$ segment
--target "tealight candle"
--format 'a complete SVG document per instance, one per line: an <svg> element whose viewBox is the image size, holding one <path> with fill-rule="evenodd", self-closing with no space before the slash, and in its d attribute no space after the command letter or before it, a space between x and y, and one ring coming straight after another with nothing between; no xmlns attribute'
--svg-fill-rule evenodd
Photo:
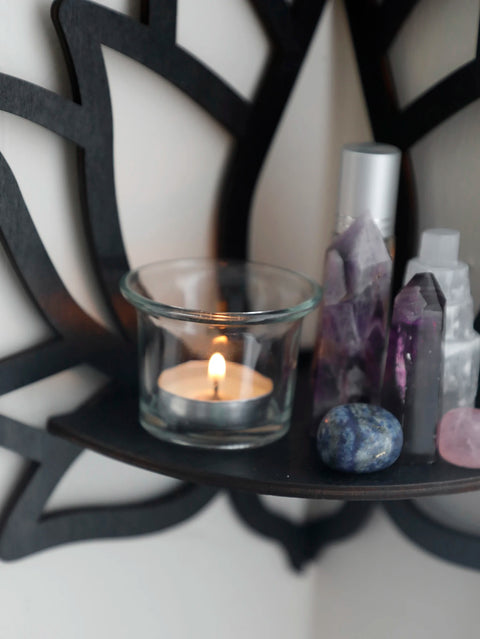
<svg viewBox="0 0 480 639"><path fill-rule="evenodd" d="M317 284L301 275L285 269L251 262L203 259L181 259L145 265L127 274L121 281L121 292L137 309L139 364L139 420L144 429L156 437L171 443L216 449L236 449L265 445L282 437L289 429L294 397L296 366L302 319L320 301L320 290Z"/></svg>
<svg viewBox="0 0 480 639"><path fill-rule="evenodd" d="M273 390L272 380L245 365L227 361L219 352L213 354L209 360L192 360L164 370L158 378L158 398L160 415L172 426L186 424L191 428L228 429L249 428L254 423L260 425L265 421L270 397Z"/></svg>

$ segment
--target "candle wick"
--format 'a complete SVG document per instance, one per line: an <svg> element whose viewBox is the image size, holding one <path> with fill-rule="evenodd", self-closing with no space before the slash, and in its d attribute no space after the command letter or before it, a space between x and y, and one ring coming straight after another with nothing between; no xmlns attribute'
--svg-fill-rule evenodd
<svg viewBox="0 0 480 639"><path fill-rule="evenodd" d="M219 400L219 393L218 395L219 387L219 381L217 380L216 379L213 383L213 399L215 400Z"/></svg>

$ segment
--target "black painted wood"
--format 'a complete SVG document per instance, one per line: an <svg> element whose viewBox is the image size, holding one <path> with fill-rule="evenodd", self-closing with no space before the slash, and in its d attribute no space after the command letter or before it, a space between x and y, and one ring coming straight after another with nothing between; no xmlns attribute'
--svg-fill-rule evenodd
<svg viewBox="0 0 480 639"><path fill-rule="evenodd" d="M75 124L82 129L80 135L79 172L85 224L91 250L91 257L111 311L120 330L129 336L134 334L135 322L133 309L118 292L118 281L128 268L119 222L115 193L113 166L113 124L107 75L100 45L105 45L130 57L162 76L183 91L235 136L244 135L249 105L214 74L186 51L175 45L172 35L175 31L175 12L171 3L154 0L144 6L143 15L148 19L153 16L153 24L143 24L86 0L57 0L52 6L52 17L65 53L75 100L82 104L84 127L79 121Z"/></svg>
<svg viewBox="0 0 480 639"><path fill-rule="evenodd" d="M230 495L233 506L244 522L256 532L280 543L287 552L292 567L296 570L301 570L305 564L314 559L323 548L329 543L338 541L353 534L365 524L372 510L373 504L361 502L347 502L341 506L339 511L329 516L324 516L313 519L301 524L297 524L282 516L272 512L262 501L259 496L231 490Z"/></svg>
<svg viewBox="0 0 480 639"><path fill-rule="evenodd" d="M405 127L397 105L395 86L387 56L389 44L417 2L410 1L399 3L392 2L384 3L380 6L372 0L351 1L347 0L345 4L367 107L375 141L397 145L403 152L399 188L395 233L397 249L394 266L393 289L394 294L400 287L407 259L412 256L415 247L414 243L418 228L415 194L412 165L407 151L409 144L404 131Z"/></svg>
<svg viewBox="0 0 480 639"><path fill-rule="evenodd" d="M135 331L134 312L118 293L118 279L128 268L119 222L113 173L113 127L108 81L100 45L109 46L157 72L193 99L237 139L233 160L240 158L240 166L227 182L234 192L247 194L252 191L257 175L324 4L324 0L298 4L292 9L284 1L274 4L252 0L252 5L272 39L274 54L252 104L244 100L197 59L175 43L177 1L173 0L143 0L139 22L87 0L55 0L51 14L65 55L71 81L73 99L67 99L21 79L0 73L0 108L39 124L77 145L80 191L87 244L112 323L119 333L115 336L92 321L72 300L55 271L37 235L16 182L7 162L0 155L0 238L20 281L53 334L48 342L0 361L0 393L7 392L79 364L87 362L114 380L116 390L121 399L136 392L135 348L131 339ZM171 494L146 503L113 508L81 509L46 515L41 512L47 498L80 449L43 432L0 416L0 444L31 458L30 443L35 440L38 451L5 510L0 531L0 556L12 559L57 544L86 538L137 534L172 525L196 513L217 491L187 484ZM248 205L229 207L228 200L219 224L226 218L237 220L246 227ZM246 248L246 236L239 239Z"/></svg>
<svg viewBox="0 0 480 639"><path fill-rule="evenodd" d="M479 71L480 67L480 35L477 35L476 56L429 88L404 108L400 109L396 100L395 84L388 60L388 49L396 35L417 4L419 0L406 0L401 3L391 0L379 3L374 0L346 0L346 7L365 97L375 138L380 141L398 145L404 152L396 230L398 253L396 260L396 286L400 284L404 265L412 253L412 241L417 229L413 173L412 165L409 159L409 149L419 140L447 119L480 97ZM384 503L385 508L398 527L414 542L425 549L449 561L474 568L480 569L480 537L463 533L436 522L417 507L413 501ZM476 330L480 328L480 313L475 320ZM477 407L480 399L480 382L477 394Z"/></svg>
<svg viewBox="0 0 480 639"><path fill-rule="evenodd" d="M437 463L431 466L409 466L401 462L384 472L364 477L340 475L320 466L309 431L308 367L301 368L293 429L285 439L265 449L240 452L205 452L161 444L138 427L135 384L134 313L118 293L118 278L128 267L118 217L113 176L113 128L109 89L100 45L111 47L163 76L195 101L232 134L236 141L226 172L219 206L218 255L239 258L247 256L249 211L258 176L324 6L325 0L298 0L291 6L284 1L249 0L272 41L273 51L252 102L245 101L196 58L175 44L176 0L143 0L139 22L85 0L56 0L51 13L65 54L71 80L73 100L67 99L17 78L0 73L0 108L36 123L77 144L85 231L97 278L118 334L113 335L92 321L68 295L42 246L13 175L5 159L0 155L0 240L34 306L52 331L50 341L0 361L0 394L10 391L85 361L112 379L110 386L75 412L50 420L51 432L126 462L194 482L148 502L109 508L90 508L43 514L44 504L69 465L80 455L78 446L0 415L0 444L32 460L1 518L0 556L10 560L66 541L149 532L181 522L204 507L220 488L230 487L233 505L244 521L258 532L281 543L297 569L314 556L326 543L352 533L363 524L370 510L370 503L347 503L337 515L299 525L270 512L256 493L358 500L394 499L480 488L480 473ZM416 2L345 0L375 139L396 144L405 151L399 200L397 280L410 251L415 223L415 200L408 148L439 123L479 96L477 77L478 59L457 70L402 111L398 108L386 51ZM388 508L416 540L433 533L434 525L412 507L399 504ZM467 563L478 542L470 540L469 551L459 561Z"/></svg>
<svg viewBox="0 0 480 639"><path fill-rule="evenodd" d="M291 7L283 0L273 3L266 0L251 0L252 5L261 19L267 32L271 34L276 45L262 80L258 88L250 110L247 129L236 146L228 165L221 194L219 211L217 252L220 257L246 259L248 246L249 215L255 188L266 155L310 43L325 4L325 0L298 1Z"/></svg>
<svg viewBox="0 0 480 639"><path fill-rule="evenodd" d="M266 447L245 451L210 451L179 446L161 442L142 430L138 424L136 396L121 396L114 388L100 394L91 402L74 413L52 418L49 425L50 432L63 436L75 443L122 461L177 478L202 484L257 493L309 498L361 500L399 499L480 489L480 471L458 468L441 461L428 465L423 464L413 465L399 462L384 471L363 475L343 474L329 469L321 464L316 453L314 440L311 436L310 418L303 412L307 403L304 391L307 386L309 367L307 361L302 369L298 384L297 403L289 434L277 442Z"/></svg>
<svg viewBox="0 0 480 639"><path fill-rule="evenodd" d="M0 415L0 445L22 455L31 461L13 493L0 520L0 556L4 559L14 559L57 544L83 539L122 536L144 533L178 523L194 514L208 502L217 491L188 485L148 502L107 508L87 508L45 514L41 511L56 484L82 450L45 432ZM25 290L45 322L51 329L52 337L47 342L0 361L0 393L5 393L39 380L78 364L87 363L111 377L115 377L120 393L133 392L136 386L136 355L133 345L108 332L97 324L80 309L68 294L48 257L32 222L14 177L4 158L0 154L0 240Z"/></svg>
<svg viewBox="0 0 480 639"><path fill-rule="evenodd" d="M80 363L88 363L110 376L114 376L126 386L135 387L135 377L132 371L135 365L135 352L133 347L123 343L118 337L107 332L80 309L67 292L56 272L43 246L30 217L14 176L0 153L0 217L0 240L21 283L41 316L52 332L52 338L45 343L0 361L0 392L5 393Z"/></svg>
<svg viewBox="0 0 480 639"><path fill-rule="evenodd" d="M0 415L0 445L18 453L31 460L26 471L11 497L0 521L0 557L5 560L12 560L60 544L81 540L131 536L160 530L179 523L192 516L205 506L217 493L216 489L203 488L189 484L183 484L152 500L109 507L88 507L44 513L43 508L58 482L74 460L82 453L82 449L63 440Z"/></svg>
<svg viewBox="0 0 480 639"><path fill-rule="evenodd" d="M212 116L227 127L237 140L223 189L219 217L219 254L232 257L246 254L249 205L259 171L324 5L324 0L296 5L293 10L284 1L273 4L259 0L252 0L252 5L272 39L273 54L252 104L247 104L207 69L175 44L176 2L144 2L142 8L143 25L135 24L130 20L86 3L70 3L65 0L54 5L54 18L66 52L74 91L88 107L92 117L101 124L99 130L89 133L96 138L83 145L88 150L97 146L102 134L103 144L94 158L111 163L111 115L108 108L108 90L103 64L95 48L99 41L139 61L169 80L207 110ZM115 200L109 197L110 209L105 206L94 208L95 203L85 207L86 225L90 233L92 251L99 276L110 295L112 309L117 310L117 318L131 333L132 319L116 298L116 286L124 252L119 236ZM110 187L108 175L106 186L88 180L98 178L98 165L89 172L88 156L81 155L81 174L86 198L91 194ZM95 42L85 41L83 20L95 31ZM110 251L105 245L107 227L116 230L109 238ZM93 52L85 65L85 47ZM101 94L102 102L92 99Z"/></svg>
<svg viewBox="0 0 480 639"><path fill-rule="evenodd" d="M455 529L435 520L424 512L412 501L384 503L384 507L394 523L404 534L408 538L421 548L449 562L475 569L480 570L480 539L478 535L469 534Z"/></svg>

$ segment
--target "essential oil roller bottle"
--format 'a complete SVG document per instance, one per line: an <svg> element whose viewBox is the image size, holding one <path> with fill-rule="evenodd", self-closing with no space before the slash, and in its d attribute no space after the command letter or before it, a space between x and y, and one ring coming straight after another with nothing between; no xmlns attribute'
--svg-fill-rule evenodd
<svg viewBox="0 0 480 639"><path fill-rule="evenodd" d="M342 234L354 221L360 217L368 216L373 220L378 228L390 254L393 260L395 246L394 233L401 154L400 150L392 145L372 143L357 143L345 145L342 149L341 165L338 196L338 206L336 218L335 235Z"/></svg>

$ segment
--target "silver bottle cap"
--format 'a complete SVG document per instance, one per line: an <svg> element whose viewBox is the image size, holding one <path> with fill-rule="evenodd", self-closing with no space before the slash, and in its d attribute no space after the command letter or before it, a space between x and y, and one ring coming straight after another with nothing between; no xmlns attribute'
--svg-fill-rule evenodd
<svg viewBox="0 0 480 639"><path fill-rule="evenodd" d="M340 233L347 229L355 219L368 214L376 223L384 238L389 238L393 236L394 230L401 152L397 147L391 145L372 143L345 144L342 151L336 232Z"/></svg>

